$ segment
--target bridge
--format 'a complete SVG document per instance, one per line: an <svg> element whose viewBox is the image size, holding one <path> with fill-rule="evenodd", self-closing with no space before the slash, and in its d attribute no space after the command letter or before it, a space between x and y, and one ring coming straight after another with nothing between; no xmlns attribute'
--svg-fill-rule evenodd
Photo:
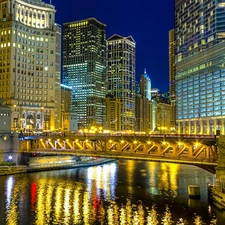
<svg viewBox="0 0 225 225"><path fill-rule="evenodd" d="M25 153L30 153L34 155L39 154L39 155L54 154L89 156L103 157L108 158L115 158L143 160L189 164L201 166L207 169L216 167L218 158L217 149L217 142L218 136L212 135L190 135L168 134L157 134L153 135L139 134L114 134L106 133L108 134L100 133L73 133L64 135L60 134L49 133L44 135L26 136L20 136L22 143L22 151Z"/></svg>

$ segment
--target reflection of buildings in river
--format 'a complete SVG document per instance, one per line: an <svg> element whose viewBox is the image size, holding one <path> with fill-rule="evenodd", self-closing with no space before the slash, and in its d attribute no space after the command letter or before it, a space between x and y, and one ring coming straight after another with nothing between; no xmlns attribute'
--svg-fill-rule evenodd
<svg viewBox="0 0 225 225"><path fill-rule="evenodd" d="M61 204L63 200L63 189L61 187L57 187L56 189L55 198L54 210L55 214L55 221L57 222L61 220L59 219L63 216L62 214L63 210L62 209L62 204Z"/></svg>
<svg viewBox="0 0 225 225"><path fill-rule="evenodd" d="M147 220L147 224L151 225L155 225L159 224L159 222L157 218L158 217L158 213L157 213L155 205L153 205L151 209L152 210L148 210Z"/></svg>
<svg viewBox="0 0 225 225"><path fill-rule="evenodd" d="M131 218L132 212L132 205L131 200L127 198L126 207L125 206L126 211L126 215L125 222L127 219L127 223L130 224L132 221L132 216Z"/></svg>
<svg viewBox="0 0 225 225"><path fill-rule="evenodd" d="M122 225L126 225L126 210L123 205L122 207L121 205L120 211L119 209L120 213L119 211L120 220L119 218L120 221L120 224Z"/></svg>
<svg viewBox="0 0 225 225"><path fill-rule="evenodd" d="M126 172L127 172L126 174L128 185L127 184L128 188L128 192L129 194L133 194L133 179L134 173L136 162L133 160L127 160L126 165Z"/></svg>
<svg viewBox="0 0 225 225"><path fill-rule="evenodd" d="M35 224L40 225L48 224L51 219L51 211L52 205L51 207L53 191L55 187L55 181L53 180L47 180L44 178L39 180L37 191L36 206L36 211Z"/></svg>
<svg viewBox="0 0 225 225"><path fill-rule="evenodd" d="M86 183L88 184L88 192L93 191L92 184L95 184L95 189L97 198L99 199L100 197L100 190L103 191L104 199L106 200L113 199L111 200L115 199L116 178L116 172L117 168L115 163L110 163L112 164L107 164L95 167L89 167L88 170L88 174Z"/></svg>
<svg viewBox="0 0 225 225"><path fill-rule="evenodd" d="M116 189L110 182L112 175L115 171L115 165L110 164L100 168L98 167L93 167L90 171L88 167L89 184L87 181L87 187L82 183L71 180L65 180L58 177L51 178L51 176L47 177L44 174L35 180L31 186L30 197L26 191L28 183L24 179L17 181L15 181L14 177L9 177L6 181L6 202L6 225L18 224L18 218L21 218L21 214L19 214L22 208L26 207L28 200L31 200L33 212L31 213L35 213L35 224L41 225L50 224L54 221L54 224L62 224L66 225L73 224L92 224L97 221L100 224L110 224L117 225L136 224L140 225L145 224L150 225L159 224L161 220L155 206L149 209L143 205L141 201L135 204L133 203L131 198L127 198L124 203L120 203L113 201L109 198L105 199L105 197L113 197L110 193L108 196L105 192L113 193L111 189ZM161 187L166 188L171 187L171 190L176 191L176 175L179 170L179 165L168 165L163 165L163 170L161 170L167 174L163 179L167 178L172 180L172 182L169 186L165 184L166 180L160 183ZM169 207L165 208L164 212L161 218L170 218L171 213ZM158 171L157 164L152 163L151 167L154 171ZM129 167L129 172L132 167L132 163ZM154 182L158 182L160 181L155 179ZM89 187L91 183L91 188Z"/></svg>
<svg viewBox="0 0 225 225"><path fill-rule="evenodd" d="M145 223L145 211L142 204L140 204L138 205L137 216L138 220L136 221L139 223L136 223L142 225L143 224L144 225Z"/></svg>
<svg viewBox="0 0 225 225"><path fill-rule="evenodd" d="M171 212L168 206L169 205L166 205L165 212L163 214L161 225L162 224L168 225L166 224L172 224L173 223L172 218Z"/></svg>
<svg viewBox="0 0 225 225"><path fill-rule="evenodd" d="M9 209L12 196L12 194L14 186L14 180L12 176L10 176L6 181L6 194L5 192L6 196L6 207L7 211Z"/></svg>
<svg viewBox="0 0 225 225"><path fill-rule="evenodd" d="M65 189L64 196L65 194L64 199L64 211L63 224L70 224L71 211L70 209L72 205L71 203L70 205L70 199L72 198L71 189Z"/></svg>
<svg viewBox="0 0 225 225"><path fill-rule="evenodd" d="M172 191L174 197L177 196L178 184L177 185L178 181L177 178L180 167L180 165L179 164L161 163L161 172L160 172L162 175L160 180L159 178L158 189L159 189L167 191Z"/></svg>
<svg viewBox="0 0 225 225"><path fill-rule="evenodd" d="M6 189L5 193L6 197L6 219L5 224L10 225L18 224L19 220L19 213L20 215L24 213L24 209L23 208L27 199L23 197L27 194L25 191L25 182L20 181L19 183L15 183L15 179L13 176L9 176L6 181ZM19 209L18 207L19 205Z"/></svg>
<svg viewBox="0 0 225 225"><path fill-rule="evenodd" d="M79 207L81 204L82 195L81 190L77 189L79 190L74 190L73 205L73 222L74 224L78 224L82 222L82 215L80 207Z"/></svg>
<svg viewBox="0 0 225 225"><path fill-rule="evenodd" d="M150 193L156 195L158 194L158 190L157 186L158 182L158 173L159 171L158 164L154 162L148 162L147 164L148 168L147 173L148 173L149 181Z"/></svg>
<svg viewBox="0 0 225 225"><path fill-rule="evenodd" d="M107 211L107 216L106 214L107 220L107 224L110 225L117 225L118 223L118 207L114 202L108 206Z"/></svg>
<svg viewBox="0 0 225 225"><path fill-rule="evenodd" d="M163 190L167 191L169 190L173 192L173 196L177 196L178 185L178 181L177 178L180 167L180 165L179 164L175 164L163 163L159 164L154 162L148 162L148 168L147 172L149 179L149 181L150 193L155 195L159 194L159 191L163 189Z"/></svg>

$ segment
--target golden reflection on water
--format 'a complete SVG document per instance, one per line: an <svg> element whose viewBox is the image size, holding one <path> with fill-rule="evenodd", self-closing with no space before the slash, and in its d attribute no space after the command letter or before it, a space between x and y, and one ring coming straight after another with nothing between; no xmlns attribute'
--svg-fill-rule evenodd
<svg viewBox="0 0 225 225"><path fill-rule="evenodd" d="M119 220L121 225L126 225L126 209L122 206L120 210L119 217L120 219Z"/></svg>
<svg viewBox="0 0 225 225"><path fill-rule="evenodd" d="M164 213L163 216L161 224L165 225L169 225L173 224L172 217L169 207L166 205L166 208Z"/></svg>
<svg viewBox="0 0 225 225"><path fill-rule="evenodd" d="M66 225L70 223L70 216L71 218L70 211L71 213L70 209L70 205L71 207L70 202L70 191L72 190L67 189L65 190L64 203L64 213L63 220L63 224Z"/></svg>
<svg viewBox="0 0 225 225"><path fill-rule="evenodd" d="M199 216L195 216L194 221L193 225L194 224L195 225L199 225L203 224L202 221L201 217Z"/></svg>
<svg viewBox="0 0 225 225"><path fill-rule="evenodd" d="M45 187L47 182L46 179L41 179L39 183L40 186L38 187L37 194L37 201L36 218L36 224L39 225L44 225L45 223L45 203L46 191L46 187Z"/></svg>
<svg viewBox="0 0 225 225"><path fill-rule="evenodd" d="M169 190L173 192L173 195L174 197L177 196L178 185L177 181L178 181L177 177L180 169L180 164L173 164L165 163L161 163L161 167L162 173L163 174L160 180L159 179L158 188L161 189L165 189L163 190L169 191Z"/></svg>
<svg viewBox="0 0 225 225"><path fill-rule="evenodd" d="M177 192L178 190L178 179L177 179L180 169L180 165L178 164L161 163L159 169L159 164L158 164L154 162L150 162L146 165L148 165L148 171L151 171L151 175L150 176L148 172L149 181L150 193L154 194L155 195L159 194L159 190L163 190L168 191L172 192L172 193L175 198L178 194ZM160 176L162 177L158 177L158 174L162 175Z"/></svg>
<svg viewBox="0 0 225 225"><path fill-rule="evenodd" d="M51 176L41 177L31 185L24 180L17 180L13 177L9 177L6 181L5 201L6 215L6 225L17 225L20 217L21 206L18 201L26 203L27 199L31 199L33 212L35 215L35 220L31 223L36 225L61 224L66 225L75 224L79 224L90 225L96 222L100 224L117 225L154 225L161 224L165 225L176 224L188 224L181 218L177 221L173 221L171 212L169 207L165 206L164 212L160 215L157 211L157 207L154 205L150 208L146 207L141 201L133 202L131 198L124 199L122 204L116 202L115 190L117 184L115 178L115 165L105 165L102 167L91 167L87 169L87 176L86 185L75 180L71 179L63 180L63 178ZM161 164L161 169L163 172L161 179L155 177L150 179L151 186L159 186L156 188L162 188L168 190L172 190L176 196L178 187L177 178L180 166L176 164ZM129 194L133 193L133 174L135 169L135 165L134 161L128 161L127 169L128 185L131 188L128 190ZM200 216L194 216L194 224L204 224ZM150 162L147 167L152 170L157 171L156 164ZM31 192L29 194L24 191L28 189L27 185L30 185Z"/></svg>
<svg viewBox="0 0 225 225"><path fill-rule="evenodd" d="M81 203L81 196L82 198L80 190L76 190L74 191L73 206L73 222L74 224L81 223L81 218L82 220L81 214L80 207L79 207Z"/></svg>
<svg viewBox="0 0 225 225"><path fill-rule="evenodd" d="M155 205L153 205L151 210L148 211L147 220L147 225L155 225L159 224L159 222L157 218L158 216Z"/></svg>
<svg viewBox="0 0 225 225"><path fill-rule="evenodd" d="M84 192L83 201L83 216L84 224L88 224L89 222L89 205L88 196L88 192Z"/></svg>
<svg viewBox="0 0 225 225"><path fill-rule="evenodd" d="M127 199L126 209L126 213L127 215L126 216L127 220L127 224L131 224L132 220L132 216L130 215L132 215L132 211L131 200L129 199Z"/></svg>
<svg viewBox="0 0 225 225"><path fill-rule="evenodd" d="M54 207L55 215L55 221L58 222L59 222L61 217L62 207L61 203L63 198L63 194L62 191L63 189L59 187L57 187L56 190L56 194Z"/></svg>
<svg viewBox="0 0 225 225"><path fill-rule="evenodd" d="M14 225L18 224L18 218L19 220L18 211L21 209L18 209L18 201L24 202L24 197L23 199L24 194L25 194L23 190L25 190L25 182L22 182L22 181L17 184L15 184L15 180L14 176L9 176L6 181L6 221L6 225Z"/></svg>
<svg viewBox="0 0 225 225"><path fill-rule="evenodd" d="M129 194L133 194L133 187L132 182L133 184L133 179L135 167L136 163L135 165L135 161L131 160L128 160L127 162L126 169L126 173L127 171L126 175L128 183L128 192Z"/></svg>
<svg viewBox="0 0 225 225"><path fill-rule="evenodd" d="M138 209L137 213L138 217L138 221L139 223L137 224L142 225L146 224L145 223L145 212L142 205L140 205L142 204L138 205Z"/></svg>
<svg viewBox="0 0 225 225"><path fill-rule="evenodd" d="M159 171L157 169L159 168L156 166L157 164L153 162L150 162L146 165L148 165L148 171L150 171L152 172L150 173L154 175L150 175L148 173L149 181L150 193L157 195L158 193L157 183L158 185L158 179L157 175Z"/></svg>

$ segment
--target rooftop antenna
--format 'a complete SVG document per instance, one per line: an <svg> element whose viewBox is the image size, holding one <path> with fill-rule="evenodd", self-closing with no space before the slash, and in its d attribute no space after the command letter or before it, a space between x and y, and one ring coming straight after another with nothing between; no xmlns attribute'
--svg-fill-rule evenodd
<svg viewBox="0 0 225 225"><path fill-rule="evenodd" d="M53 0L50 0L50 5L51 3L51 1Z"/></svg>

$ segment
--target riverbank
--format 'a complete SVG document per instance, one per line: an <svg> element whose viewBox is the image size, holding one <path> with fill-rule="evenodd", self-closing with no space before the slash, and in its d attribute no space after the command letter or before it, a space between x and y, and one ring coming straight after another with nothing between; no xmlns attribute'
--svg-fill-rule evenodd
<svg viewBox="0 0 225 225"><path fill-rule="evenodd" d="M99 165L114 161L116 160L114 159L113 159L100 158L89 161L77 161L72 165L56 166L46 165L48 166L38 167L34 168L25 166L0 166L0 176L4 176L17 174L24 173L38 172L52 170L73 169L71 168L74 168L87 167Z"/></svg>
<svg viewBox="0 0 225 225"><path fill-rule="evenodd" d="M208 196L209 200L213 202L215 206L216 205L219 209L221 209L225 210L225 195L224 190L220 189L220 190L214 186L208 185Z"/></svg>
<svg viewBox="0 0 225 225"><path fill-rule="evenodd" d="M27 171L27 167L21 166L0 166L0 176L4 176L16 174L22 173L26 173Z"/></svg>

